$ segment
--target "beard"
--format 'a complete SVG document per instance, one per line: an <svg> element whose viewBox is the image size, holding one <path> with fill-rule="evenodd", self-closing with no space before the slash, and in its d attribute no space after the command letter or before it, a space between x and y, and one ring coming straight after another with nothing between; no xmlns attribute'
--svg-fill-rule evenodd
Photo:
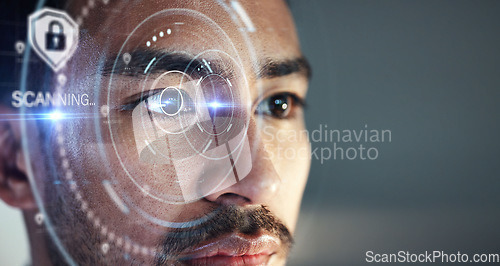
<svg viewBox="0 0 500 266"><path fill-rule="evenodd" d="M253 236L261 232L267 233L281 239L281 249L278 254L285 257L289 252L293 243L292 235L285 225L264 206L244 207L233 205L219 205L209 214L209 219L203 223L186 229L179 229L165 228L165 234L157 243L157 253L153 256L132 256L125 251L117 247L109 248L108 252L102 252L102 245L107 242L106 237L100 234L100 230L87 218L85 212L80 209L80 204L74 197L68 186L64 185L46 186L47 203L46 210L56 235L55 240L46 233L46 240L49 252L49 256L53 265L66 265L71 262L81 265L183 265L179 260L182 252L202 243L211 241L229 233L238 233L248 236ZM60 241L63 251L55 244Z"/></svg>
<svg viewBox="0 0 500 266"><path fill-rule="evenodd" d="M70 264L85 265L124 265L123 255L112 251L106 254L101 251L102 244L106 242L105 236L101 235L91 222L80 208L80 204L74 197L71 191L65 186L52 186L52 188L47 188L45 192L50 205L45 206L47 214L49 218L56 237L52 237L46 233L46 242L48 249L50 259L53 265L66 265ZM137 262L140 264L146 262L132 260L128 262L131 266ZM55 244L59 241L59 245Z"/></svg>

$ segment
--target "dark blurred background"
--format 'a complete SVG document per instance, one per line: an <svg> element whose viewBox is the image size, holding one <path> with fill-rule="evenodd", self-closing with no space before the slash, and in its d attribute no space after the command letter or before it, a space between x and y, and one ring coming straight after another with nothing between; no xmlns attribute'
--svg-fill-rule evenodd
<svg viewBox="0 0 500 266"><path fill-rule="evenodd" d="M308 97L307 125L310 130L318 129L321 124L337 130L386 129L392 132L392 142L366 144L377 148L380 154L376 160L329 160L322 164L317 159L313 161L297 231L296 244L289 265L365 265L366 251L381 253L440 251L451 253L500 253L500 48L500 1L375 1L289 0L304 50L314 69ZM24 4L9 1L4 3L0 23L2 33L0 89L12 89L17 83L14 74L20 65L14 47L15 40L23 40L26 23L14 24L10 18L18 16L24 19L28 15L14 10L25 10ZM16 251L23 254L22 245L12 241L23 233L10 230L12 223L22 229L22 220L9 220L3 204L0 217L0 249L3 262ZM313 148L332 147L334 143L313 143Z"/></svg>
<svg viewBox="0 0 500 266"><path fill-rule="evenodd" d="M365 252L371 250L377 253L395 253L401 250L415 253L434 250L452 253L500 253L500 13L500 1L292 1L290 3L297 25L303 50L313 66L313 77L308 95L307 125L310 130L317 129L320 124L339 130L382 129L389 129L392 133L392 143L369 144L378 148L379 155L376 160L330 160L322 164L317 159L313 161L297 232L297 242L290 265L356 265L365 263ZM313 143L313 147L333 147L332 143Z"/></svg>

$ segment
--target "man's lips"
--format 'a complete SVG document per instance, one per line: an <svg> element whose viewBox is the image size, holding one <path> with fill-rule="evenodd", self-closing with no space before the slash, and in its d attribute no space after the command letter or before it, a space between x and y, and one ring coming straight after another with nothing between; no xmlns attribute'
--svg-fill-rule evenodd
<svg viewBox="0 0 500 266"><path fill-rule="evenodd" d="M266 265L271 255L275 254L280 249L280 240L273 236L265 234L261 234L257 236L249 236L233 233L207 243L203 243L199 246L182 253L180 260L188 265Z"/></svg>

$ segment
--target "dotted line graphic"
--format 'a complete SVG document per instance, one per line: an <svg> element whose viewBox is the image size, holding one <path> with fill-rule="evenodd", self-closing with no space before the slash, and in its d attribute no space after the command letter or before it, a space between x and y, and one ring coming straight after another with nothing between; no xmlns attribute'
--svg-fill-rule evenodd
<svg viewBox="0 0 500 266"><path fill-rule="evenodd" d="M123 257L130 258L129 254L149 256L154 256L160 252L159 248L153 247L149 247L138 244L126 237L119 236L105 225L104 226L98 216L96 217L95 212L89 208L88 202L84 199L75 179L73 172L70 168L70 164L67 156L67 152L63 145L65 140L62 133L63 129L60 123L57 121L55 126L56 132L56 142L58 146L61 165L64 172L64 178L69 185L75 199L79 202L81 210L85 213L87 218L99 233L105 237L108 241L101 244L101 250L103 254L107 254L111 248L109 244L113 244L119 248L123 248L126 253ZM87 5L82 7L80 15L76 18L76 23L80 26L84 23L84 18L88 16L90 11L96 6L95 0L88 0ZM57 93L62 93L62 89L67 80L65 74L59 74L58 79L59 85L56 89ZM109 108L106 106L101 106L101 114L104 116L108 116ZM104 5L108 4L110 0L101 0ZM170 34L170 29L166 32ZM162 38L164 34L160 34ZM154 39L156 42L156 37Z"/></svg>
<svg viewBox="0 0 500 266"><path fill-rule="evenodd" d="M102 224L100 219L96 216L94 211L89 208L89 204L83 197L81 192L78 188L77 182L74 178L73 172L70 168L70 164L68 159L66 150L63 146L65 140L62 134L63 129L60 123L56 123L56 142L59 147L59 154L61 161L61 165L64 171L64 177L70 188L73 194L75 199L79 202L81 210L85 213L87 218L100 233L107 238L108 242L103 243L101 246L101 251L105 254L109 251L110 243L114 243L119 248L123 247L127 253L155 256L159 250L154 247L143 246L132 241L130 239L119 236L105 225Z"/></svg>

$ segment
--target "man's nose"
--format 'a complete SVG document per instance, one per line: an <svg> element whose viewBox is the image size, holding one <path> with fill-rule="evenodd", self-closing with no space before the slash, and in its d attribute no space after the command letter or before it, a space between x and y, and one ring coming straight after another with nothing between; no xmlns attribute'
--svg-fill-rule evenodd
<svg viewBox="0 0 500 266"><path fill-rule="evenodd" d="M252 160L252 168L247 176L246 176L233 185L229 187L206 196L205 199L212 202L227 205L258 205L265 204L276 194L280 187L281 180L274 166L270 156L260 136L260 132L253 117L249 122L248 132L248 136L250 144Z"/></svg>

